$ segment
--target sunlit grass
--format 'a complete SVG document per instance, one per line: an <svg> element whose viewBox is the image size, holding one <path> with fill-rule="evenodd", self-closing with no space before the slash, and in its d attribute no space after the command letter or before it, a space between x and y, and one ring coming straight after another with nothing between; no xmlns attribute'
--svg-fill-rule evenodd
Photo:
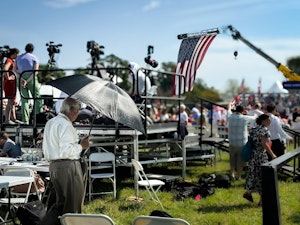
<svg viewBox="0 0 300 225"><path fill-rule="evenodd" d="M192 225L249 225L262 224L262 208L257 206L259 195L253 195L255 203L252 204L243 199L242 195L244 192L245 172L241 180L232 182L231 188L226 189L218 188L213 195L198 201L192 198L185 199L184 201L177 200L174 192L166 191L159 192L159 196L167 212L174 217L179 217L185 219ZM112 200L112 195L108 195L96 198L92 201L85 204L83 209L84 213L102 213L108 215L115 221L116 225L131 225L135 216L142 215L149 215L153 210L160 209L159 205L151 201L147 203L143 209L139 210L140 204L127 199L135 195L134 188L133 179L130 175L130 169L118 168L118 182L117 186L118 192L117 200ZM279 179L279 191L281 207L281 212L282 224L287 225L293 225L300 224L300 204L299 183L292 182L290 178L286 181ZM187 162L187 179L193 182L197 182L200 176L204 174L215 173L229 173L229 158L228 153L222 153L220 158L218 154L216 164L207 166L204 162ZM145 168L146 172L151 173L181 176L182 172L180 163L167 163L165 164L149 165ZM143 189L139 189L139 197L147 198L148 194Z"/></svg>

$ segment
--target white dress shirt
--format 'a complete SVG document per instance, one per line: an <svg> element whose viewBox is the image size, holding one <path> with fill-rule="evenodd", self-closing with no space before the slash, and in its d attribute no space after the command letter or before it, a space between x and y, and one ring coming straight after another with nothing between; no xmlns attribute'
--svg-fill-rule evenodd
<svg viewBox="0 0 300 225"><path fill-rule="evenodd" d="M269 127L268 128L270 132L271 136L271 140L273 140L280 139L281 141L286 140L291 140L292 138L284 131L282 127L282 123L281 123L279 118L276 116L270 113L269 114L271 118L271 123Z"/></svg>
<svg viewBox="0 0 300 225"><path fill-rule="evenodd" d="M76 129L73 127L72 123L66 115L59 113L58 115L47 122L44 131L43 146L43 150L45 159L49 161L53 160L62 159L80 159L80 154L82 150L82 146L78 142L78 137Z"/></svg>

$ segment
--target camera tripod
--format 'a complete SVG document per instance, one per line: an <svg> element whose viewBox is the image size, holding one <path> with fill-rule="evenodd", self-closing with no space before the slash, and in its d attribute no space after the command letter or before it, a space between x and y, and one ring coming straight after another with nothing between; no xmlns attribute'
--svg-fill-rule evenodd
<svg viewBox="0 0 300 225"><path fill-rule="evenodd" d="M54 54L50 54L52 55L49 54L50 60L49 58L47 65L48 69L56 68L56 61L54 59Z"/></svg>
<svg viewBox="0 0 300 225"><path fill-rule="evenodd" d="M96 71L96 75L101 78L103 78L102 74L101 73L101 66L102 65L98 64L99 58L99 56L91 55L92 59L92 61L90 75L94 75L94 71Z"/></svg>

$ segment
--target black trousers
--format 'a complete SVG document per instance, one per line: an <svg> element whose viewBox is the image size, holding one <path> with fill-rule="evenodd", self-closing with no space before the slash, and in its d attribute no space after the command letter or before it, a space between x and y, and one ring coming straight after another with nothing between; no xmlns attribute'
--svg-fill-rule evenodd
<svg viewBox="0 0 300 225"><path fill-rule="evenodd" d="M272 140L272 146L271 148L274 154L278 157L284 154L285 152L286 147L285 146L283 142L279 139L276 139ZM268 154L269 161L272 160L271 156L269 155Z"/></svg>

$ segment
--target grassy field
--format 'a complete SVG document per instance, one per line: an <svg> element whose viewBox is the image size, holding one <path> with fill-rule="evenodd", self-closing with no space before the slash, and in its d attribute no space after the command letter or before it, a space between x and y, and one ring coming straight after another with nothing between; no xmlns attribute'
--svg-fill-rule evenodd
<svg viewBox="0 0 300 225"><path fill-rule="evenodd" d="M174 217L178 217L186 220L192 225L251 225L262 224L262 208L256 205L260 197L256 194L253 195L255 203L251 203L245 200L242 196L244 192L244 187L246 172L245 172L242 180L231 182L231 187L227 189L217 188L214 194L198 201L193 198L188 198L183 201L175 199L177 193L170 191L165 191L159 192L159 196L165 208L165 211ZM89 213L96 214L100 213L105 214L111 217L117 225L131 225L135 216L142 215L148 215L154 210L160 209L159 205L151 201L147 203L143 209L139 210L139 203L129 200L129 196L134 196L134 190L133 179L130 175L130 170L122 168L118 168L117 200L112 200L112 195L94 198L91 202L86 202L83 209L83 213ZM293 182L290 178L280 177L279 182L279 190L281 209L282 225L293 225L300 224L300 199L299 188L300 184ZM207 166L204 162L187 162L187 180L194 182L198 181L199 177L205 173L229 173L229 158L228 153L222 153L220 158L218 154L216 164ZM180 163L170 163L166 164L156 164L145 168L146 172L151 173L181 176L181 167ZM138 196L148 198L147 193L141 188ZM107 185L99 182L98 186L105 186Z"/></svg>

